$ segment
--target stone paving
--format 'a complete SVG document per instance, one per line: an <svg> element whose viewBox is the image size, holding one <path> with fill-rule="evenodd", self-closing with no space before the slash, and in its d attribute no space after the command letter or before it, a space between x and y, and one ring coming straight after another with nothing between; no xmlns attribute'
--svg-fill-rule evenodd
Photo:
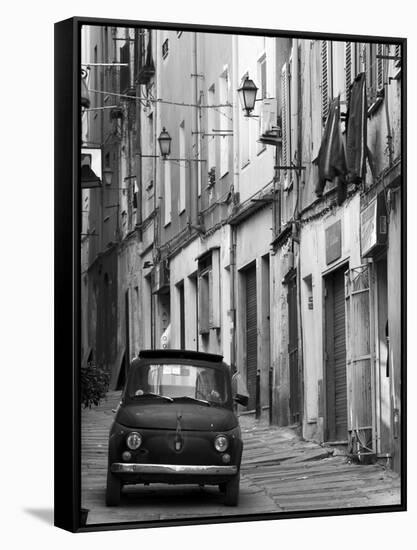
<svg viewBox="0 0 417 550"><path fill-rule="evenodd" d="M82 411L82 507L90 509L87 524L174 519L185 519L215 516L232 516L247 514L357 507L376 505L400 504L400 477L380 465L359 465L348 463L346 457L330 448L302 440L289 428L271 427L244 414L240 418L244 447L241 471L241 486L239 507L224 507L223 497L216 487L178 486L156 485L125 487L120 507L107 508L104 503L107 463L107 446L108 432L114 416L112 412L119 400L119 392L109 392L107 399L100 406Z"/></svg>

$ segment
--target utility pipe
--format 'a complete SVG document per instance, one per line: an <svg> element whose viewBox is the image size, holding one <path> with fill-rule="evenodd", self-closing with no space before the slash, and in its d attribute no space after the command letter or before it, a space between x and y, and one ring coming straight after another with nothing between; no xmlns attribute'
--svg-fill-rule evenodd
<svg viewBox="0 0 417 550"><path fill-rule="evenodd" d="M141 103L138 99L140 95L141 87L137 79L136 84L136 113L135 111L136 119L136 160L136 172L138 191L138 195L136 219L137 225L141 226L142 222L142 148L141 107ZM138 53L139 59L142 59L142 53L141 42L139 38L139 33L138 29L135 29L135 48ZM139 231L139 240L142 241L142 228Z"/></svg>

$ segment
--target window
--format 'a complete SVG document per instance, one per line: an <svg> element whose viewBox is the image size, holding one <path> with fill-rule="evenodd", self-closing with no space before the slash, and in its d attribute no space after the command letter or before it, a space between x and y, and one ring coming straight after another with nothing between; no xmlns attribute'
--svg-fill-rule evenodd
<svg viewBox="0 0 417 550"><path fill-rule="evenodd" d="M340 94L342 103L345 101L345 94L347 82L347 73L346 60L347 56L346 43L337 41L322 41L321 46L322 77L321 81L322 98L322 123L324 127L328 114L330 101ZM348 70L352 69L349 65Z"/></svg>
<svg viewBox="0 0 417 550"><path fill-rule="evenodd" d="M220 328L220 249L216 248L199 260L198 275L198 290L199 334L208 334L210 329Z"/></svg>
<svg viewBox="0 0 417 550"><path fill-rule="evenodd" d="M138 368L134 367L129 376L127 387L127 396L131 399L146 400L155 400L155 393L169 399L180 399L185 397L207 400L212 403L221 405L230 401L230 396L226 373L217 367L199 367L188 364L175 363L165 364L155 363Z"/></svg>
<svg viewBox="0 0 417 550"><path fill-rule="evenodd" d="M349 42L345 42L345 80L346 100L348 103L350 96L350 87L358 73L361 72L361 64L359 54L359 49L356 43Z"/></svg>
<svg viewBox="0 0 417 550"><path fill-rule="evenodd" d="M138 210L140 207L140 202L139 189L136 178L135 177L133 184L133 207L134 213L133 211L134 223L136 224L140 221L140 217L138 214Z"/></svg>
<svg viewBox="0 0 417 550"><path fill-rule="evenodd" d="M215 172L216 160L216 152L215 148L216 146L215 135L207 135L207 146L208 168L208 172L213 168ZM207 134L213 134L213 129L216 129L216 112L214 108L207 108ZM213 84L208 90L207 103L209 106L215 104L215 85Z"/></svg>
<svg viewBox="0 0 417 550"><path fill-rule="evenodd" d="M120 48L120 63L128 64L120 66L120 93L126 92L130 86L130 69L129 65L130 59L130 46L129 41Z"/></svg>
<svg viewBox="0 0 417 550"><path fill-rule="evenodd" d="M179 160L179 170L180 174L179 183L179 211L180 215L186 208L185 202L186 190L186 162L183 160ZM185 134L184 121L180 124L179 133L179 149L180 159L185 159Z"/></svg>
<svg viewBox="0 0 417 550"><path fill-rule="evenodd" d="M221 137L219 137L220 143L220 178L224 176L229 170L229 137L224 135L226 133L231 129L231 122L230 109L227 107L220 107L219 110L220 113L219 122ZM229 88L228 72L227 68L219 79L219 100L221 105L228 104Z"/></svg>
<svg viewBox="0 0 417 550"><path fill-rule="evenodd" d="M168 56L169 50L169 45L168 38L163 42L162 47L162 58L164 59Z"/></svg>
<svg viewBox="0 0 417 550"><path fill-rule="evenodd" d="M384 60L382 57L385 53L385 45L372 43L363 45L363 56L366 74L366 80L368 95L368 105L370 109L380 104L384 94Z"/></svg>
<svg viewBox="0 0 417 550"><path fill-rule="evenodd" d="M171 163L167 160L164 164L164 194L165 214L164 221L165 225L168 225L171 221Z"/></svg>

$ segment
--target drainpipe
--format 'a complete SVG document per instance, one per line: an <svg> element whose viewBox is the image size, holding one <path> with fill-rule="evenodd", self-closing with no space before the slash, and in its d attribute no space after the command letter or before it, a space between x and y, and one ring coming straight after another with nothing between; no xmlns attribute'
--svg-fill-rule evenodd
<svg viewBox="0 0 417 550"><path fill-rule="evenodd" d="M389 165L391 168L393 161L393 155L392 138L390 118L388 100L388 84L389 82L387 74L388 64L388 59L384 59L384 72L383 70L384 78L384 97L385 111L387 130L387 146L389 161Z"/></svg>
<svg viewBox="0 0 417 550"><path fill-rule="evenodd" d="M137 79L136 84L136 150L136 173L138 192L136 223L140 228L138 232L139 241L142 241L142 230L141 226L142 222L142 148L141 121L141 103L139 99L141 92L141 86ZM135 31L135 42L136 50L138 53L139 59L142 59L142 53L141 42L139 39L139 32L137 28Z"/></svg>
<svg viewBox="0 0 417 550"><path fill-rule="evenodd" d="M293 223L293 235L298 247L297 276L298 327L298 367L300 378L300 385L299 389L300 397L300 419L301 429L303 429L304 391L303 364L303 335L302 312L301 289L301 265L300 242L300 227L297 223ZM301 135L300 126L301 122L299 114L299 97L300 81L298 39L293 39L293 58L292 75L291 75L293 86L292 92L293 104L295 108L292 117L292 128L294 128L294 138L293 142L296 148L295 153L295 161L297 166L301 166ZM295 171L295 178L296 206L294 212L294 220L299 220L300 202L300 185L301 171Z"/></svg>

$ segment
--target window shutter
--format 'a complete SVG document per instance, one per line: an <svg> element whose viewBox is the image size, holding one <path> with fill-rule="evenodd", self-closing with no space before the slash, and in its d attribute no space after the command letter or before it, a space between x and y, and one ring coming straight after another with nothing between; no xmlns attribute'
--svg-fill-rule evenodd
<svg viewBox="0 0 417 550"><path fill-rule="evenodd" d="M290 126L290 94L289 79L290 77L289 64L285 63L282 69L281 80L282 115L282 156L281 161L283 166L288 166L291 159L291 142L290 135L291 137ZM284 182L284 190L288 185L287 171L283 172Z"/></svg>
<svg viewBox="0 0 417 550"><path fill-rule="evenodd" d="M354 436L356 431L366 439L372 429L373 424L372 405L372 380L371 329L370 286L370 275L368 265L363 265L345 271L346 324L346 342L348 421L348 429Z"/></svg>
<svg viewBox="0 0 417 550"><path fill-rule="evenodd" d="M384 73L383 69L384 65L384 61L381 57L377 57L377 56L381 56L384 55L384 48L383 44L376 44L376 90L379 91L383 89L383 81Z"/></svg>
<svg viewBox="0 0 417 550"><path fill-rule="evenodd" d="M400 67L401 65L401 44L400 46L399 44L395 46L394 54L396 58L400 58L398 59L396 59L394 64L395 64L396 67Z"/></svg>
<svg viewBox="0 0 417 550"><path fill-rule="evenodd" d="M199 275L198 284L198 311L199 333L202 334L207 334L209 331L209 280L208 272Z"/></svg>
<svg viewBox="0 0 417 550"><path fill-rule="evenodd" d="M208 281L208 304L209 324L209 328L213 328L213 291L212 293L213 287L213 275L212 270L210 270L207 275Z"/></svg>
<svg viewBox="0 0 417 550"><path fill-rule="evenodd" d="M120 93L123 93L127 91L130 85L130 69L129 65L127 66L120 66ZM130 64L130 43L128 42L120 48L120 62Z"/></svg>
<svg viewBox="0 0 417 550"><path fill-rule="evenodd" d="M348 102L350 98L350 88L352 81L353 68L352 65L352 46L353 46L351 42L345 42L345 69L346 87L345 85L346 91L346 101Z"/></svg>
<svg viewBox="0 0 417 550"><path fill-rule="evenodd" d="M211 279L210 282L211 308L211 313L210 328L220 328L221 324L221 314L220 291L220 249L212 249L212 268L210 272Z"/></svg>
<svg viewBox="0 0 417 550"><path fill-rule="evenodd" d="M327 41L322 41L321 49L322 67L322 84L321 82L322 90L322 123L324 123L327 117L329 108L330 86L329 62L328 49L328 45Z"/></svg>

